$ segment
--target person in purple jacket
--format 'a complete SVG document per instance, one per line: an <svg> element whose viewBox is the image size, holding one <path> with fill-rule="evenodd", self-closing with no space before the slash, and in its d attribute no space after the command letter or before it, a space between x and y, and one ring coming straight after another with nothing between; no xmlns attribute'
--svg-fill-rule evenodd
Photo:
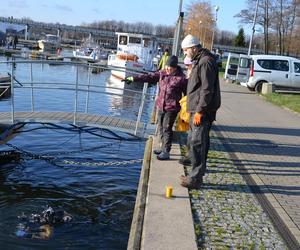
<svg viewBox="0 0 300 250"><path fill-rule="evenodd" d="M150 83L159 82L159 92L158 97L156 101L156 106L158 110L158 119L159 133L161 140L161 148L154 150L158 160L166 160L170 159L170 152L172 144L173 134L172 128L180 108L179 100L186 94L187 84L187 79L180 66L178 66L178 58L172 54L167 61L164 70L158 71L155 72L127 78L123 81L128 84L134 81L137 82L148 82Z"/></svg>

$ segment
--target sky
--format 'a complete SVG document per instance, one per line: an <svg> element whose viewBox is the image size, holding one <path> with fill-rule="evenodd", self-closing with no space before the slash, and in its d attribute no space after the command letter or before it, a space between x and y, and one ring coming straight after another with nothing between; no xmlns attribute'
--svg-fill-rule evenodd
<svg viewBox="0 0 300 250"><path fill-rule="evenodd" d="M90 23L95 21L108 20L112 20L130 22L148 22L153 24L174 25L178 17L179 0L90 0L2 0L0 7L0 16L7 17L11 16L18 18L27 17L35 21L54 23L58 23L70 25L79 25L83 23ZM233 16L240 12L241 9L245 8L245 0L210 0L212 6L219 5L218 18L218 29L230 31L237 33L240 27L239 20ZM185 11L187 6L194 0L183 0L183 11ZM249 33L250 27L244 27L246 33Z"/></svg>

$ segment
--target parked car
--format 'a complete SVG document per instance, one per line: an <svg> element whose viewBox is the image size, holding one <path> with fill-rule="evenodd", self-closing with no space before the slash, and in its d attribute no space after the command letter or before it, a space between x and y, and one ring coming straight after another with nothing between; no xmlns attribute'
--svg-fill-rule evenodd
<svg viewBox="0 0 300 250"><path fill-rule="evenodd" d="M240 57L239 65L237 75L237 80L244 83L250 90L254 90L257 92L261 92L262 86L263 83L268 82L274 84L275 88L287 88L300 89L300 60L295 58L286 56L266 55L252 55L251 57L243 56Z"/></svg>

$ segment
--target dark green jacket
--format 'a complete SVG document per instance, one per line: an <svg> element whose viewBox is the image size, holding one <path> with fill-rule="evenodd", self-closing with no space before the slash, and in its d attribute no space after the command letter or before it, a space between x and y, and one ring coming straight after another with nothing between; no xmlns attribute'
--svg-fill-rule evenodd
<svg viewBox="0 0 300 250"><path fill-rule="evenodd" d="M192 59L193 63L193 67L189 78L187 90L187 108L188 112L193 113L199 112L207 115L211 121L215 120L216 112L221 104L220 88L219 84L218 67L216 63L215 58L207 49L200 49L199 53Z"/></svg>

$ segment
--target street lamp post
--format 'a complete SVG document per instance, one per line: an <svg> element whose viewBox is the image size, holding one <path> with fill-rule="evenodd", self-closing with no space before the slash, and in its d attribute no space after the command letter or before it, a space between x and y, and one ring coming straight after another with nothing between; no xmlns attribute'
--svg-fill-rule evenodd
<svg viewBox="0 0 300 250"><path fill-rule="evenodd" d="M201 43L202 39L202 31L201 33L202 29L201 30L202 26L202 24L201 26L202 22L200 19L199 24L199 40Z"/></svg>
<svg viewBox="0 0 300 250"><path fill-rule="evenodd" d="M249 44L248 55L249 57L251 53L251 49L253 38L255 31L255 27L257 15L259 0L256 1L256 6L255 11L253 24L251 36Z"/></svg>
<svg viewBox="0 0 300 250"><path fill-rule="evenodd" d="M215 18L214 22L215 20L215 25L214 25L212 37L211 46L211 52L213 48L213 47L215 32L215 30L217 26L217 14L219 10L219 6L217 4L215 7Z"/></svg>
<svg viewBox="0 0 300 250"><path fill-rule="evenodd" d="M207 28L205 24L204 26L202 20L199 21L200 37L200 42L202 46L203 47L205 48L206 32L206 30Z"/></svg>

